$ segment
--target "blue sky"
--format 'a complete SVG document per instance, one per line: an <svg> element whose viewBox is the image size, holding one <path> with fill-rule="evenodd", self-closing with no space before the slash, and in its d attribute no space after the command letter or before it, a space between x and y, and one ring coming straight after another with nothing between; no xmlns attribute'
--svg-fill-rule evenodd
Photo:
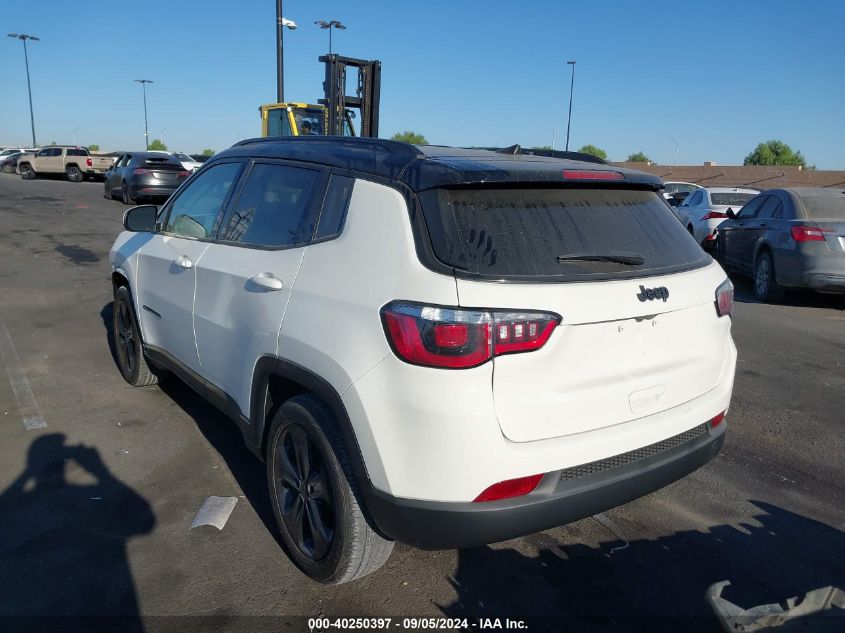
<svg viewBox="0 0 845 633"><path fill-rule="evenodd" d="M797 148L820 169L845 169L845 2L817 0L809 2L758 0L695 2L613 1L596 2L463 0L387 1L284 0L284 14L299 23L299 29L285 32L286 98L313 102L322 95L323 68L316 58L328 49L327 34L312 24L317 19L340 19L349 29L334 34L335 53L383 61L381 137L408 128L422 133L433 143L456 145L549 145L558 126L557 148L563 148L569 93L569 59L577 60L570 149L592 142L607 151L612 160L623 160L630 152L643 151L656 162L671 164L679 143L678 164L698 164L706 160L735 165L760 141L776 137ZM163 2L4 0L0 5L0 31L33 33L43 39L29 46L38 142L72 143L74 127L78 144L98 143L103 149L131 149L143 146L143 106L138 78L152 78L148 99L151 138L162 137L171 149L193 152L209 147L219 151L239 139L260 135L258 104L275 101L274 1L270 0ZM3 36L0 72L0 145L30 142L22 44Z"/></svg>

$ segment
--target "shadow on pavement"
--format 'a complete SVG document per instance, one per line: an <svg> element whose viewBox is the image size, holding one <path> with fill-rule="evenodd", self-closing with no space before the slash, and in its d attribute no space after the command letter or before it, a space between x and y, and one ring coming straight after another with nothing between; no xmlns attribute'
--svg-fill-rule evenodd
<svg viewBox="0 0 845 633"><path fill-rule="evenodd" d="M85 619L107 617L122 631L142 631L134 582L127 558L126 547L129 538L152 532L156 517L147 501L113 475L104 464L96 448L80 445L67 445L63 434L54 433L37 437L30 446L26 468L0 496L0 617L6 630L53 630L73 627L86 628ZM27 616L49 616L51 622L39 622Z"/></svg>
<svg viewBox="0 0 845 633"><path fill-rule="evenodd" d="M764 502L752 501L761 512L754 514L752 522L737 526L719 525L704 531L684 531L654 540L633 540L628 548L609 553L620 541L604 543L598 548L562 544L545 549L534 559L511 549L478 548L460 551L458 569L451 582L459 595L455 602L441 608L447 616L521 617L532 616L562 617L574 624L571 630L674 631L722 631L706 600L707 587L719 581L730 580L723 597L744 608L778 602L820 587L845 584L845 534L829 526ZM811 622L805 622L807 631L814 630ZM845 631L845 616L840 619Z"/></svg>
<svg viewBox="0 0 845 633"><path fill-rule="evenodd" d="M772 304L794 307L819 308L824 309L845 310L845 295L825 294L819 293L809 290L790 290L785 292L784 296ZM735 287L735 301L743 303L763 303L754 298L754 289L751 280L732 272L730 278Z"/></svg>

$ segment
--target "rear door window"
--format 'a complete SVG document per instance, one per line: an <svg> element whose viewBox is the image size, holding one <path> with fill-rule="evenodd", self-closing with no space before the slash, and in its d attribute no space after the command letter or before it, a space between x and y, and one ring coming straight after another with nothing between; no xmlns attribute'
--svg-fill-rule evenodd
<svg viewBox="0 0 845 633"><path fill-rule="evenodd" d="M767 200L769 196L762 196L758 195L743 206L737 216L738 218L745 219L755 218L761 206Z"/></svg>
<svg viewBox="0 0 845 633"><path fill-rule="evenodd" d="M524 189L502 188L462 189L426 191L421 197L435 255L444 263L473 275L489 278L558 281L624 278L675 272L708 265L710 259L698 246L658 194L652 191L611 189Z"/></svg>
<svg viewBox="0 0 845 633"><path fill-rule="evenodd" d="M315 193L322 174L317 170L274 164L260 164L254 164L232 213L228 227L221 240L249 245L267 247L282 247L306 243L312 239L319 200L315 206Z"/></svg>
<svg viewBox="0 0 845 633"><path fill-rule="evenodd" d="M759 212L757 213L756 217L761 219L768 218L773 218L777 212L778 212L782 205L781 201L775 195L765 196L765 203L760 208Z"/></svg>

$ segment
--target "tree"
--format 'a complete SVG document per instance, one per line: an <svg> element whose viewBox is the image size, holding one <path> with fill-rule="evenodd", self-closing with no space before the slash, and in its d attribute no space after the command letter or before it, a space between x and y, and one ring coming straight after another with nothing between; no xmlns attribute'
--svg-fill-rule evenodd
<svg viewBox="0 0 845 633"><path fill-rule="evenodd" d="M164 142L159 139L155 139L149 143L149 150L167 151L167 146Z"/></svg>
<svg viewBox="0 0 845 633"><path fill-rule="evenodd" d="M744 158L744 165L763 165L806 166L806 162L800 151L794 151L786 144L781 141L775 140L770 140L758 144L754 150Z"/></svg>
<svg viewBox="0 0 845 633"><path fill-rule="evenodd" d="M213 156L216 152L212 149L207 148L202 150L201 155L204 156Z"/></svg>
<svg viewBox="0 0 845 633"><path fill-rule="evenodd" d="M391 140L399 141L411 144L427 145L428 142L424 135L416 133L412 131L405 131L403 132L398 132L391 137Z"/></svg>
<svg viewBox="0 0 845 633"><path fill-rule="evenodd" d="M581 147L578 152L589 154L597 157L603 160L607 160L608 156L606 152L602 149L592 144L588 144Z"/></svg>
<svg viewBox="0 0 845 633"><path fill-rule="evenodd" d="M100 150L100 146L97 144L90 144L88 147L90 151L95 152L99 151Z"/></svg>
<svg viewBox="0 0 845 633"><path fill-rule="evenodd" d="M651 159L642 152L641 151L629 155L626 160L626 162L651 162Z"/></svg>

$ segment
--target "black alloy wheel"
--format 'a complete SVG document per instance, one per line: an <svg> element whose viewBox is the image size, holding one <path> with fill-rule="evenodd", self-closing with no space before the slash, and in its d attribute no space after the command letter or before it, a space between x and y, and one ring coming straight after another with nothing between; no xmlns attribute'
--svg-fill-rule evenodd
<svg viewBox="0 0 845 633"><path fill-rule="evenodd" d="M276 445L274 453L275 492L284 525L294 544L302 555L314 561L322 560L330 551L335 533L335 519L334 496L330 479L326 471L325 462L306 429L295 423L286 427Z"/></svg>

